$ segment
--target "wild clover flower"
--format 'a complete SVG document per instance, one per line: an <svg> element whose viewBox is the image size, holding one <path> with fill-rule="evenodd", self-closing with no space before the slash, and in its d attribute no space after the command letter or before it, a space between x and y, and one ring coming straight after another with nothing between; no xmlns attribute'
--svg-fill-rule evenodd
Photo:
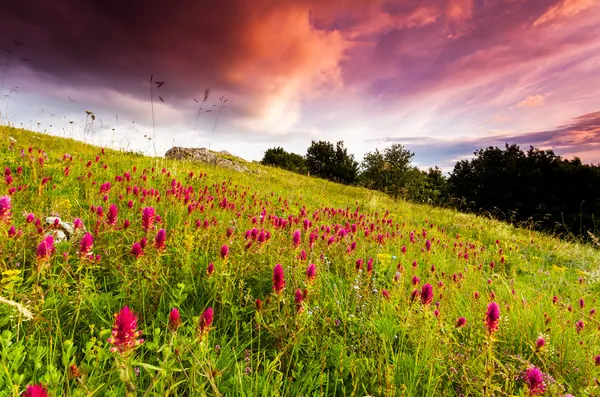
<svg viewBox="0 0 600 397"><path fill-rule="evenodd" d="M212 324L214 316L213 307L208 307L201 316L199 320L199 326L200 336L205 335L203 334L208 333Z"/></svg>
<svg viewBox="0 0 600 397"><path fill-rule="evenodd" d="M487 309L485 322L488 332L491 334L498 330L498 325L500 314L499 305L495 302L493 302L488 305L488 309Z"/></svg>
<svg viewBox="0 0 600 397"><path fill-rule="evenodd" d="M145 207L142 211L142 226L143 228L146 232L153 228L154 222L156 218L155 209L152 207Z"/></svg>
<svg viewBox="0 0 600 397"><path fill-rule="evenodd" d="M533 366L526 370L524 376L524 380L532 396L533 395L543 394L545 390L546 386L544 380L543 374L537 367Z"/></svg>
<svg viewBox="0 0 600 397"><path fill-rule="evenodd" d="M83 237L80 242L79 253L80 256L85 256L89 254L90 253L93 246L93 239L92 235L88 232Z"/></svg>
<svg viewBox="0 0 600 397"><path fill-rule="evenodd" d="M309 282L312 282L316 277L316 268L315 264L311 264L307 267L306 271L306 275Z"/></svg>
<svg viewBox="0 0 600 397"><path fill-rule="evenodd" d="M44 261L50 258L55 249L53 244L54 240L52 236L47 236L38 246L36 250L36 256L39 261Z"/></svg>
<svg viewBox="0 0 600 397"><path fill-rule="evenodd" d="M272 280L273 284L273 290L278 294L282 291L286 284L285 281L284 276L284 272L282 266L278 263L274 268L273 272L273 276Z"/></svg>
<svg viewBox="0 0 600 397"><path fill-rule="evenodd" d="M111 336L107 341L109 344L113 345L110 352L117 352L124 355L145 341L139 338L143 332L137 329L137 316L130 310L128 306L125 306L116 314Z"/></svg>
<svg viewBox="0 0 600 397"><path fill-rule="evenodd" d="M177 330L181 324L181 318L179 310L177 308L173 308L170 312L169 315L169 328L173 330Z"/></svg>
<svg viewBox="0 0 600 397"><path fill-rule="evenodd" d="M293 232L292 240L294 247L298 247L301 243L301 234L300 230L297 230Z"/></svg>
<svg viewBox="0 0 600 397"><path fill-rule="evenodd" d="M211 276L213 274L214 270L214 265L211 261L207 267L206 271L208 276Z"/></svg>
<svg viewBox="0 0 600 397"><path fill-rule="evenodd" d="M423 305L426 305L431 303L433 298L433 294L432 285L430 284L426 284L422 286L421 295L421 301Z"/></svg>
<svg viewBox="0 0 600 397"><path fill-rule="evenodd" d="M466 325L466 318L464 317L459 317L456 323L456 327L459 328L460 328Z"/></svg>
<svg viewBox="0 0 600 397"><path fill-rule="evenodd" d="M48 397L48 394L45 388L40 384L36 385L28 385L25 392L23 393L23 397Z"/></svg>
<svg viewBox="0 0 600 397"><path fill-rule="evenodd" d="M301 313L303 311L303 307L302 303L304 299L304 297L303 292L299 289L298 288L295 292L295 296L296 310L297 313Z"/></svg>
<svg viewBox="0 0 600 397"><path fill-rule="evenodd" d="M229 247L227 245L223 245L221 248L220 253L222 259L224 259L228 257L229 253Z"/></svg>
<svg viewBox="0 0 600 397"><path fill-rule="evenodd" d="M0 198L0 222L6 222L10 220L11 214L11 208L12 208L10 196L3 196L1 197Z"/></svg>
<svg viewBox="0 0 600 397"><path fill-rule="evenodd" d="M160 229L157 233L156 237L155 238L155 248L160 251L164 250L166 247L165 240L166 242L166 233L165 229Z"/></svg>
<svg viewBox="0 0 600 397"><path fill-rule="evenodd" d="M112 226L116 225L118 218L118 209L116 205L112 203L109 207L107 218L107 223Z"/></svg>
<svg viewBox="0 0 600 397"><path fill-rule="evenodd" d="M145 254L144 253L142 246L138 242L134 243L131 249L130 253L136 257L136 259L138 259Z"/></svg>

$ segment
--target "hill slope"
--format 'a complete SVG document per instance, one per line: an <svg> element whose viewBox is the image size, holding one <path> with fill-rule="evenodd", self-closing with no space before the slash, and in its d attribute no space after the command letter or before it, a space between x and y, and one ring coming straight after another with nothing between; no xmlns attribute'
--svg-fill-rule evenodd
<svg viewBox="0 0 600 397"><path fill-rule="evenodd" d="M267 172L243 173L203 165L152 158L95 147L74 141L0 126L0 163L5 171L0 204L0 330L1 355L0 396L19 395L28 385L41 384L52 395L278 395L282 396L309 395L524 395L544 389L546 395L600 395L600 325L595 309L600 291L600 253L591 247L567 243L484 218L392 200L382 194L247 163L247 167Z"/></svg>

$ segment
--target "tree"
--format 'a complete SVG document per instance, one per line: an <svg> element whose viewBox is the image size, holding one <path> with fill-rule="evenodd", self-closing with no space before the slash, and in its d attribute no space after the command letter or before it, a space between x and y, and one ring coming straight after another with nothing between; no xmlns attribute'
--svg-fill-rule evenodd
<svg viewBox="0 0 600 397"><path fill-rule="evenodd" d="M419 177L411 165L411 160L415 155L400 144L394 144L390 147L386 148L381 152L377 149L373 152L366 153L361 165L360 180L362 185L368 188L383 191L395 197L408 197L407 190L412 178Z"/></svg>
<svg viewBox="0 0 600 397"><path fill-rule="evenodd" d="M307 149L306 162L309 171L311 175L346 184L353 184L357 179L359 163L354 160L354 156L348 153L347 148L344 147L343 141L339 141L335 146L330 142L324 141L312 141L311 146Z"/></svg>
<svg viewBox="0 0 600 397"><path fill-rule="evenodd" d="M274 166L295 172L304 174L308 171L305 158L302 156L295 153L290 153L279 147L275 147L266 150L261 163L264 165Z"/></svg>

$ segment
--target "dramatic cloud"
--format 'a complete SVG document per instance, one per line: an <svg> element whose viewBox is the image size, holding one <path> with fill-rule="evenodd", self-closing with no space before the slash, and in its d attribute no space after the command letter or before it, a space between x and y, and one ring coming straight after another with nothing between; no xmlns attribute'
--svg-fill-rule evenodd
<svg viewBox="0 0 600 397"><path fill-rule="evenodd" d="M154 123L160 152L174 144L211 145L251 159L259 159L265 149L276 144L302 154L312 139L344 140L359 159L367 151L386 144L385 137L437 137L450 141L465 137L477 143L494 136L516 136L525 131L549 131L566 120L600 109L600 3L593 0L405 0L229 0L218 2L187 0L169 3L158 1L72 0L7 2L0 14L0 113L15 124L66 135L80 131L86 109L94 111L100 121L95 139L113 140L146 151L149 136L154 136ZM458 154L428 151L420 156L422 166L451 162ZM155 91L153 124L150 100L150 77L165 84ZM206 87L212 90L194 132L199 105ZM220 98L228 101L219 114Z"/></svg>

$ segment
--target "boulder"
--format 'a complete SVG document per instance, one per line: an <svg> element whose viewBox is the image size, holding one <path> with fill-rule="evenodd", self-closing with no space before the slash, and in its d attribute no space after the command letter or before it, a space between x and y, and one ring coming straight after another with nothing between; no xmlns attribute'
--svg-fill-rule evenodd
<svg viewBox="0 0 600 397"><path fill-rule="evenodd" d="M185 160L210 164L226 168L232 169L239 172L249 172L248 168L238 162L227 159L221 158L216 155L212 152L205 148L195 148L173 147L164 154L166 159Z"/></svg>

